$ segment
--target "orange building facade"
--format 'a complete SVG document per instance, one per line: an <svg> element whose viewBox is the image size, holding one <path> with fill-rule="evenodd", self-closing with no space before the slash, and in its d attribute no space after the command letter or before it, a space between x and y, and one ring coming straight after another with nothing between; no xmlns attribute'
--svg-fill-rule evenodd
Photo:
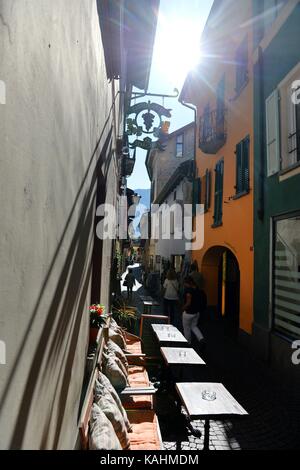
<svg viewBox="0 0 300 470"><path fill-rule="evenodd" d="M253 318L253 266L254 262L253 239L253 74L252 56L253 46L252 5L251 0L244 1L248 8L238 8L233 0L219 0L214 3L202 37L202 49L203 59L197 69L188 75L179 99L197 106L197 116L196 175L195 186L196 202L204 205L204 245L202 249L193 252L193 259L198 262L199 270L203 273L210 312L224 317L224 323L233 334L240 332L251 334Z"/></svg>

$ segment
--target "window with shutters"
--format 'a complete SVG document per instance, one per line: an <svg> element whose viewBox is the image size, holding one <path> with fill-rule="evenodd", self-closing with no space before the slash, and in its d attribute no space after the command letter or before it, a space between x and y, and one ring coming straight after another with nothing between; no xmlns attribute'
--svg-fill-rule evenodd
<svg viewBox="0 0 300 470"><path fill-rule="evenodd" d="M248 135L247 137L237 144L236 149L236 187L235 185L236 192L236 196L241 196L249 193L249 157L250 139Z"/></svg>
<svg viewBox="0 0 300 470"><path fill-rule="evenodd" d="M217 87L217 99L216 118L216 122L217 128L222 127L224 127L223 120L224 120L225 112L225 74L224 74Z"/></svg>
<svg viewBox="0 0 300 470"><path fill-rule="evenodd" d="M215 170L215 182L214 205L214 217L213 215L214 221L212 227L217 227L221 225L222 225L223 205L223 188L224 166L224 160L220 160L216 165Z"/></svg>
<svg viewBox="0 0 300 470"><path fill-rule="evenodd" d="M236 55L236 84L235 89L236 93L240 93L242 89L246 86L249 80L248 67L248 37L247 35L237 50Z"/></svg>
<svg viewBox="0 0 300 470"><path fill-rule="evenodd" d="M202 141L206 141L210 139L211 133L210 113L210 104L207 104L204 109L203 118L203 125L201 128L201 137Z"/></svg>
<svg viewBox="0 0 300 470"><path fill-rule="evenodd" d="M273 329L279 333L291 339L300 339L300 214L294 215L289 218L282 218L274 221L273 260Z"/></svg>
<svg viewBox="0 0 300 470"><path fill-rule="evenodd" d="M278 90L276 90L266 99L266 135L267 157L267 175L271 176L275 174L279 171L280 165L280 145L279 122L279 97Z"/></svg>
<svg viewBox="0 0 300 470"><path fill-rule="evenodd" d="M299 101L300 93L300 65L297 65L281 83L279 86L280 100L280 126L281 140L280 145L281 155L280 168L284 171L299 165L300 161L300 105Z"/></svg>

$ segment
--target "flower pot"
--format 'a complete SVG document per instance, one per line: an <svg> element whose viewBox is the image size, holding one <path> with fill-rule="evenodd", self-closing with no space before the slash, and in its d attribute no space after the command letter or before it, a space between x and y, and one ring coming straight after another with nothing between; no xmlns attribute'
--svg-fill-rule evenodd
<svg viewBox="0 0 300 470"><path fill-rule="evenodd" d="M98 331L99 333L99 328L97 327L91 327L90 330L90 337L89 341L91 345L92 344L96 342L97 341Z"/></svg>

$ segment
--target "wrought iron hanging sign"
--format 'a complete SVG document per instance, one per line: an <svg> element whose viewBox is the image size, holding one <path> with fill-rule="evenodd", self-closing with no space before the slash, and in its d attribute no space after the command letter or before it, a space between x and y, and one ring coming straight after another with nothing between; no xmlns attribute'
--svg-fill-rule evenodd
<svg viewBox="0 0 300 470"><path fill-rule="evenodd" d="M135 115L132 117L127 117L127 130L126 132L127 136L132 136L141 137L144 133L146 136L143 140L138 138L129 143L130 148L136 149L138 147L148 151L152 148L158 148L163 151L166 147L166 143L170 122L162 118L171 118L171 109L168 109L159 104L149 101L147 102L140 102L130 107L127 114L128 116ZM178 90L174 90L177 94L175 95L142 94L136 93L134 97L139 97L147 95L151 96L170 97L176 97L178 95ZM151 135L158 140L153 142L152 138L148 136Z"/></svg>

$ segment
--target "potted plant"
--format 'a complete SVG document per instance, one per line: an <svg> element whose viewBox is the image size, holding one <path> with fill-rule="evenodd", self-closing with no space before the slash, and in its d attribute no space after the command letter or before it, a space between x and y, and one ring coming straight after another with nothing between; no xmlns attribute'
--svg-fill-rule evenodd
<svg viewBox="0 0 300 470"><path fill-rule="evenodd" d="M108 317L105 310L105 306L100 304L94 304L89 307L90 315L90 343L92 343L96 342L98 333L101 326L106 323L106 320Z"/></svg>
<svg viewBox="0 0 300 470"><path fill-rule="evenodd" d="M129 331L134 329L135 322L137 319L137 310L135 307L127 306L125 302L122 300L118 299L114 304L112 309L112 313L113 317L117 322L120 326L124 327L129 330Z"/></svg>

